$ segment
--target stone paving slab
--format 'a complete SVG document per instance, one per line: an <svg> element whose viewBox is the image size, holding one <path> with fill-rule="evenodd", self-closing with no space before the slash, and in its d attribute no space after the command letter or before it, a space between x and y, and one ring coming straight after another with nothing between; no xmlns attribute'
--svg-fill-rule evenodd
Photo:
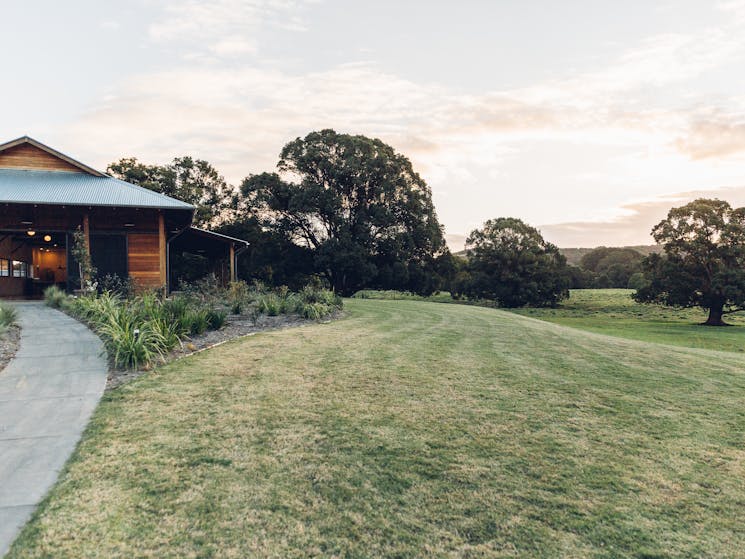
<svg viewBox="0 0 745 559"><path fill-rule="evenodd" d="M0 557L4 555L38 504L50 489L81 436L105 388L108 369L101 340L83 325L63 313L38 302L11 303L18 310L21 329L20 348L15 357L0 374Z"/></svg>

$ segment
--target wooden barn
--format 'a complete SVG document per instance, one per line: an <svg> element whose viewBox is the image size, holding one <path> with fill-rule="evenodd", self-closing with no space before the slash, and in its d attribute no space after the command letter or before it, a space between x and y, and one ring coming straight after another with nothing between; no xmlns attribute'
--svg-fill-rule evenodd
<svg viewBox="0 0 745 559"><path fill-rule="evenodd" d="M171 288L176 280L170 270L171 255L189 252L201 258L224 283L236 279L236 256L247 247L246 241L191 227L194 207L184 202L109 176L28 137L23 137L0 145L0 297L27 297L40 295L46 287L55 284L71 291L80 287L78 267L71 252L74 232L79 229L84 233L91 258L99 277L111 276L130 277L140 288Z"/></svg>

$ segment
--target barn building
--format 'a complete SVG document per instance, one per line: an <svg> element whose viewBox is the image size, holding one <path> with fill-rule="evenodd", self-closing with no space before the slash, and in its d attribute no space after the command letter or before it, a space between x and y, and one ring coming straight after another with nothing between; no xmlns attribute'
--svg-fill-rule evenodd
<svg viewBox="0 0 745 559"><path fill-rule="evenodd" d="M236 257L249 246L246 241L191 227L194 206L184 202L109 176L67 156L29 137L23 137L0 145L0 297L38 297L49 285L57 285L71 292L80 287L79 268L72 255L73 235L77 229L84 233L93 264L99 276L114 275L131 278L138 287L171 289L176 281L170 267L171 257L178 253L190 253L201 257L222 282L236 279Z"/></svg>

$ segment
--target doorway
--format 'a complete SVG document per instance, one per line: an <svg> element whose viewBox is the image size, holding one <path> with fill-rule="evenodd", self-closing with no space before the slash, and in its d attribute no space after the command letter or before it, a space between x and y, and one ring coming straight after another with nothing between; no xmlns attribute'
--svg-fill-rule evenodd
<svg viewBox="0 0 745 559"><path fill-rule="evenodd" d="M48 231L26 230L28 231L8 231L0 232L0 297L40 297L45 289L52 285L58 285L64 289L67 281L66 234Z"/></svg>

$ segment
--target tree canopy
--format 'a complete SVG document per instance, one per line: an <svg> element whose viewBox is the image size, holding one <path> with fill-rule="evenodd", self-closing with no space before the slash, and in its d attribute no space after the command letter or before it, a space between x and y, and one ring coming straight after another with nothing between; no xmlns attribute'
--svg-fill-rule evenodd
<svg viewBox="0 0 745 559"><path fill-rule="evenodd" d="M598 247L582 256L579 266L584 270L592 273L588 284L593 287L602 288L615 287L626 288L632 275L639 271L644 256L634 249L626 247Z"/></svg>
<svg viewBox="0 0 745 559"><path fill-rule="evenodd" d="M120 179L189 203L195 206L194 224L199 227L208 227L218 225L227 218L227 214L233 204L234 191L211 164L206 161L187 156L175 158L169 165L149 165L141 163L135 157L123 158L107 167L107 172Z"/></svg>
<svg viewBox="0 0 745 559"><path fill-rule="evenodd" d="M363 287L378 287L428 292L436 288L430 279L436 258L447 251L441 226L435 212L429 187L415 171L408 159L380 140L358 135L341 134L329 129L311 133L288 143L281 152L276 172L248 176L241 185L240 213L251 212L266 229L285 236L296 244L312 250L315 271L326 276L335 289L344 294L349 294Z"/></svg>
<svg viewBox="0 0 745 559"><path fill-rule="evenodd" d="M639 302L657 302L673 306L688 307L698 306L710 311L706 325L724 325L723 315L745 309L745 208L732 208L727 202L715 199L698 199L690 203L670 210L667 217L653 228L652 234L658 244L663 245L664 253L651 255L645 259L643 267L646 280L644 285L636 292L635 297Z"/></svg>
<svg viewBox="0 0 745 559"><path fill-rule="evenodd" d="M472 231L466 241L466 251L470 276L462 292L471 297L491 299L506 307L518 307L526 305L547 306L554 305L568 296L569 276L565 258L556 246L545 241L538 230L515 218L498 218L486 222L482 228Z"/></svg>

